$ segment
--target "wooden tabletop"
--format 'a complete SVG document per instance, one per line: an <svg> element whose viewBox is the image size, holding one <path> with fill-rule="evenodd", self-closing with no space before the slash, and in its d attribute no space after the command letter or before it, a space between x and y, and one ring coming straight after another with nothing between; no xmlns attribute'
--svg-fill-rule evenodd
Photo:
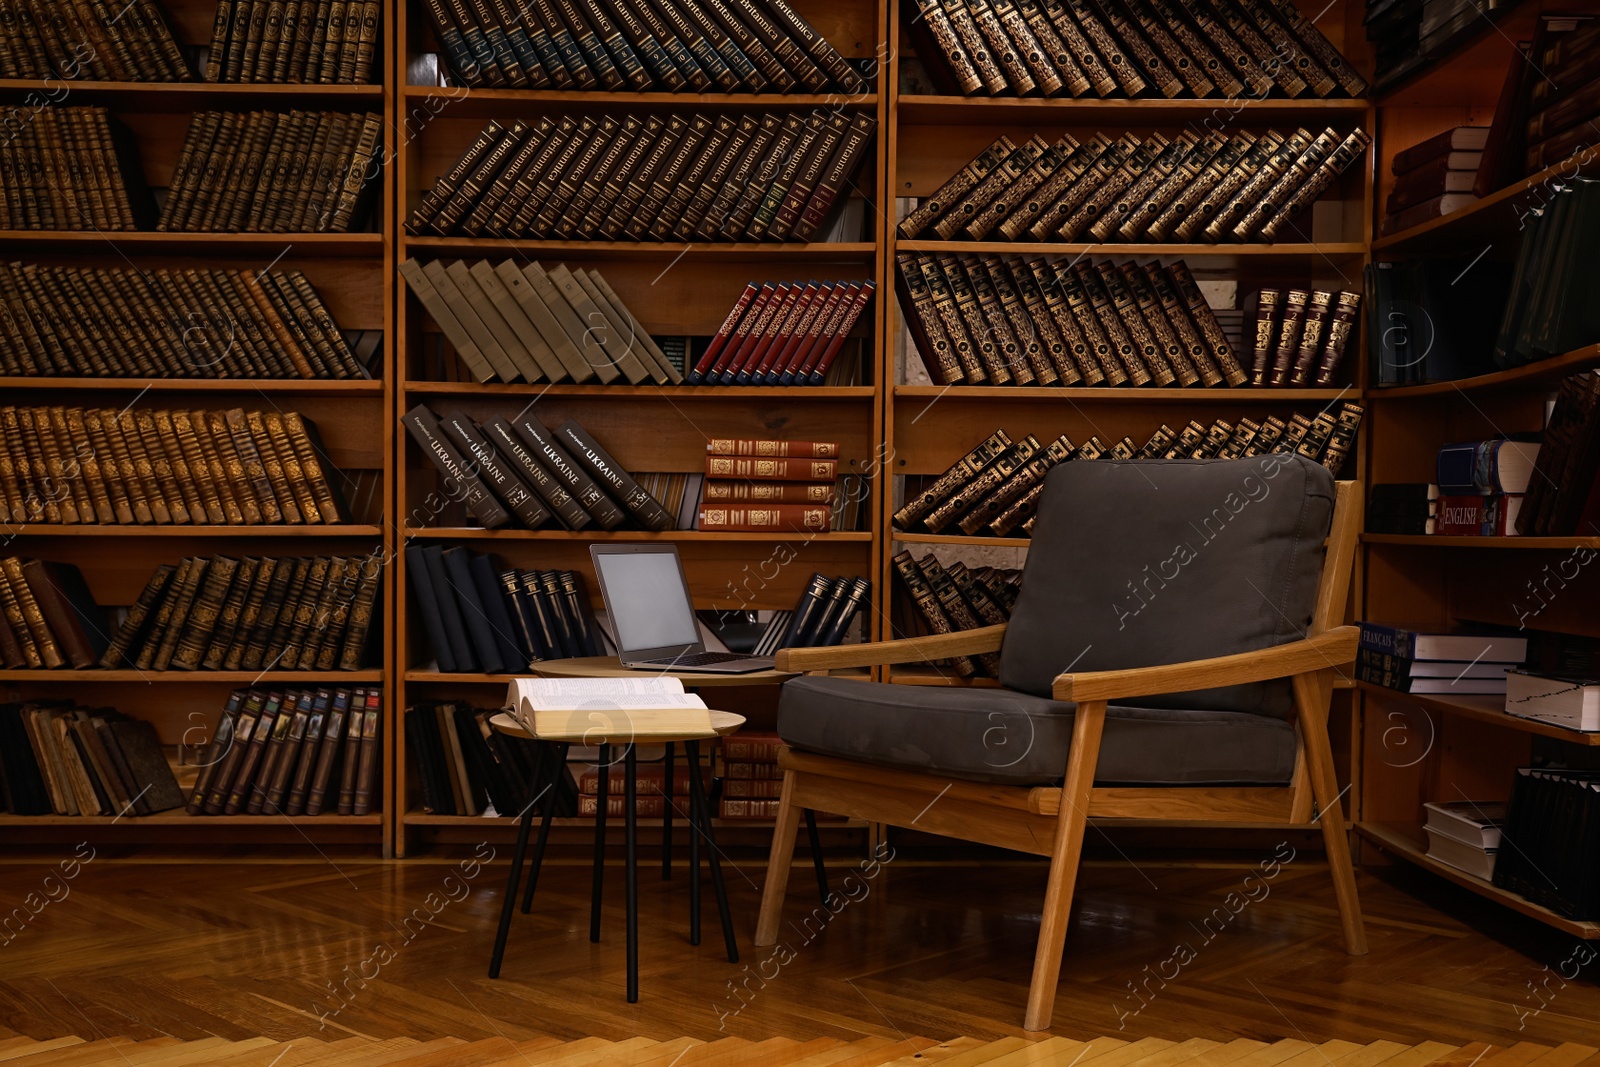
<svg viewBox="0 0 1600 1067"><path fill-rule="evenodd" d="M501 712L492 717L491 724L494 729L509 736L533 740L565 742L588 745L615 744L626 744L636 739L630 734L607 736L597 733L592 729L568 736L535 736L509 712ZM711 730L676 734L652 734L636 738L643 743L661 743L706 740L731 734L738 730L746 721L742 715L714 710L710 710Z"/></svg>
<svg viewBox="0 0 1600 1067"><path fill-rule="evenodd" d="M792 672L783 672L771 669L738 674L671 670L666 669L654 670L623 668L617 656L598 656L542 661L532 664L532 672L541 677L556 678L574 678L667 677L680 679L686 687L738 686L778 684L797 675Z"/></svg>

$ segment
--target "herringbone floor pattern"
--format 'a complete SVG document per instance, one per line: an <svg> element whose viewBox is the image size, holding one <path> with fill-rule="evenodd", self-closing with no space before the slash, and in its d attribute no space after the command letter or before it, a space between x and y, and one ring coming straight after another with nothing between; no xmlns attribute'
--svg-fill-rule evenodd
<svg viewBox="0 0 1600 1067"><path fill-rule="evenodd" d="M918 865L899 859L855 883L849 903L819 924L811 872L796 869L783 952L749 945L763 871L756 861L732 863L728 876L742 955L738 965L725 960L709 890L703 944L687 943L688 885L681 866L670 883L651 870L641 881L641 1002L625 1003L621 869L609 869L602 942L588 941L589 867L578 862L547 866L532 916L517 915L502 978L484 976L505 874L504 847L495 861L464 869L461 860L157 863L97 856L72 871L48 857L0 863L0 1064L279 1067L299 1065L682 1065L1057 1064L1072 1067L1600 1067L1600 960L1588 947L1415 871L1366 869L1359 878L1372 952L1356 959L1343 953L1325 867L1311 854L1295 857L1266 883L1243 881L1259 862L1132 860L1114 855L1088 864L1081 879L1051 1034L1025 1034L1020 1027L1045 877L1041 864ZM838 860L835 887L853 864Z"/></svg>

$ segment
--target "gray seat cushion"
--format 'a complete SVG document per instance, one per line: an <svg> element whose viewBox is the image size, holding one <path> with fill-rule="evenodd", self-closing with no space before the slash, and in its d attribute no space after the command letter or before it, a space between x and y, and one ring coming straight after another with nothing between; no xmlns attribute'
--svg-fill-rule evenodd
<svg viewBox="0 0 1600 1067"><path fill-rule="evenodd" d="M1296 455L1272 455L1240 460L1105 461L1061 463L1048 474L1018 597L1001 653L1000 679L1009 688L1049 698L1054 677L1069 667L1082 672L1158 665L1257 650L1303 638L1312 616L1335 495L1334 479L1324 467ZM1248 712L1282 717L1293 708L1288 681L1142 698L1140 704L1154 708Z"/></svg>
<svg viewBox="0 0 1600 1067"><path fill-rule="evenodd" d="M799 677L782 685L777 730L787 744L806 751L972 780L1017 785L1056 785L1062 781L1073 728L1074 705L1005 689L949 688L870 683L841 678ZM1114 707L1109 708L1095 780L1104 784L1183 785L1214 784L1282 785L1291 780L1296 750L1296 729L1285 720L1240 712Z"/></svg>

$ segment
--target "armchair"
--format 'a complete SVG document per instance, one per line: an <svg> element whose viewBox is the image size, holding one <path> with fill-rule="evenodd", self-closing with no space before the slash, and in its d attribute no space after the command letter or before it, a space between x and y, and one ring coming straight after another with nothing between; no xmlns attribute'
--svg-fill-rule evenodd
<svg viewBox="0 0 1600 1067"><path fill-rule="evenodd" d="M755 944L776 942L799 818L805 809L822 810L1051 857L1024 1026L1031 1031L1049 1027L1087 820L1137 819L1163 822L1321 827L1347 952L1367 951L1327 726L1334 671L1355 659L1358 629L1342 625L1359 520L1359 487L1298 456L1274 455L1242 460L1068 463L1053 469L1045 483L1020 595L1009 623L959 633L778 653L778 668L805 673L999 651L1001 688L913 687L810 675L786 682L778 710L784 779Z"/></svg>

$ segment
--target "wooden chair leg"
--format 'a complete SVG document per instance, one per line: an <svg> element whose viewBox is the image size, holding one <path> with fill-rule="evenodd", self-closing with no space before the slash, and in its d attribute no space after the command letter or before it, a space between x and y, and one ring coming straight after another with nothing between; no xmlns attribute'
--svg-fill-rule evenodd
<svg viewBox="0 0 1600 1067"><path fill-rule="evenodd" d="M1368 951L1340 798L1327 724L1328 679L1319 679L1317 675L1298 675L1293 678L1294 693L1311 782L1347 950L1352 955L1362 955Z"/></svg>
<svg viewBox="0 0 1600 1067"><path fill-rule="evenodd" d="M802 810L793 801L795 771L785 771L779 810L776 820L754 944L759 947L771 946L776 943Z"/></svg>
<svg viewBox="0 0 1600 1067"><path fill-rule="evenodd" d="M1078 703L1058 822L1023 1029L1031 1031L1045 1030L1050 1024L1080 857L1086 831L1087 813L1107 707L1104 701Z"/></svg>

